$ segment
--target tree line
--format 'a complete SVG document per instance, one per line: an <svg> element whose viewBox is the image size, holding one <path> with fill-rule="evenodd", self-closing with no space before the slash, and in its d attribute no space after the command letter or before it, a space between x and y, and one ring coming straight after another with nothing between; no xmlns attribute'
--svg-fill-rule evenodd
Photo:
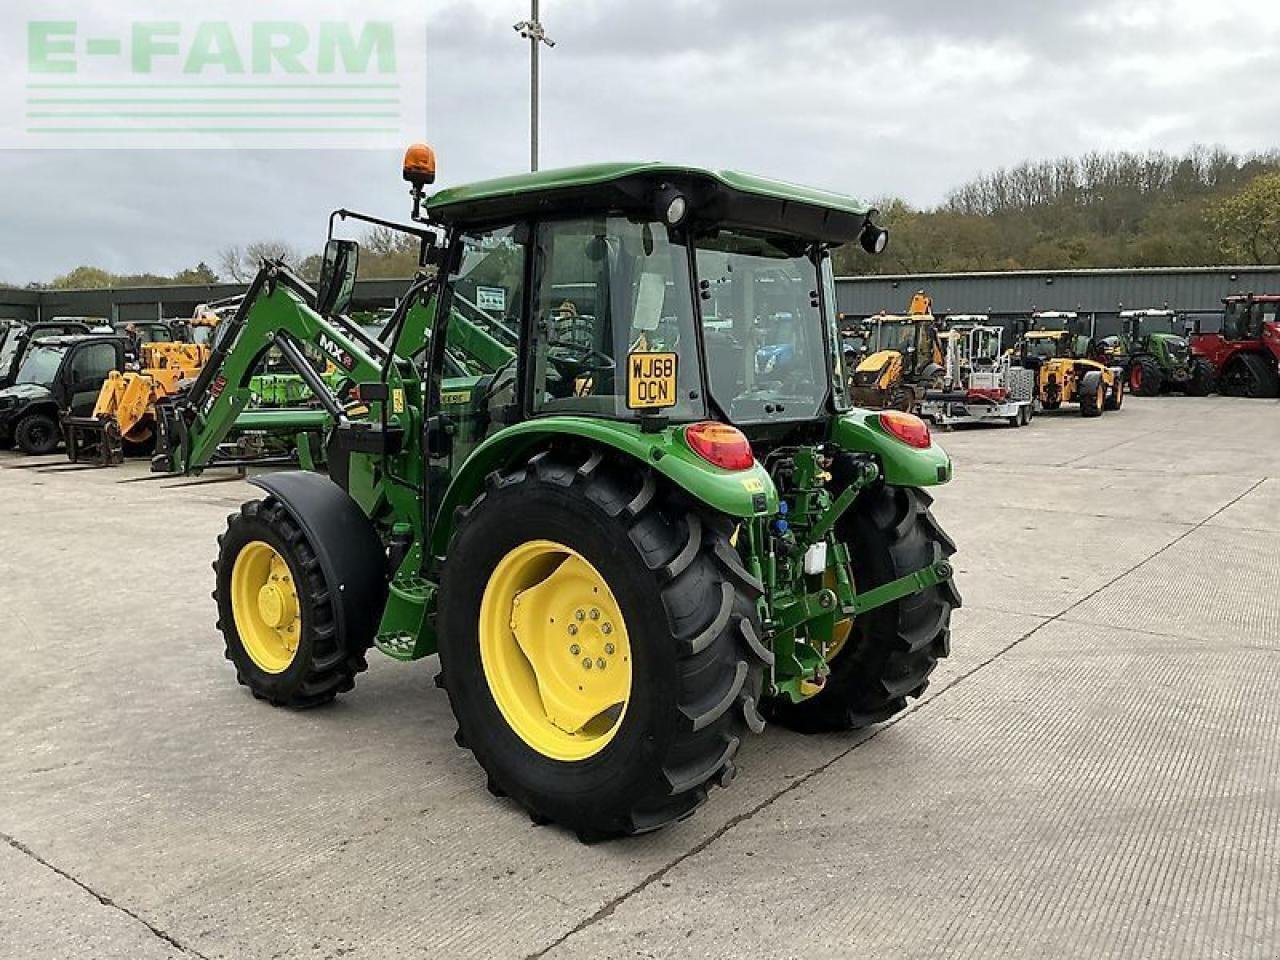
<svg viewBox="0 0 1280 960"><path fill-rule="evenodd" d="M252 279L263 260L284 260L311 283L318 278L323 256L318 252L306 252L287 242L267 240L223 248L216 257L217 268L202 260L196 266L167 275L151 273L117 274L95 266L80 266L47 282L27 284L28 289L97 289L139 286L159 286L189 284L246 283ZM413 275L418 265L419 246L416 238L382 227L374 227L361 240L359 274L366 278L406 278Z"/></svg>
<svg viewBox="0 0 1280 960"><path fill-rule="evenodd" d="M837 272L884 274L999 270L1280 263L1280 150L1242 156L1219 148L1196 147L1181 155L1162 152L1094 152L1079 156L1027 162L983 174L952 190L941 204L923 210L896 196L877 202L883 224L891 230L887 253L872 260L845 249L837 255Z"/></svg>

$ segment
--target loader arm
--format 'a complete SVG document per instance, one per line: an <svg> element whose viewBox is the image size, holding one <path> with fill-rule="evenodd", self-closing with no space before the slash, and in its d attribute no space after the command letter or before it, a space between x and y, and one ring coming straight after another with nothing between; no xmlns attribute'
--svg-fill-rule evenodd
<svg viewBox="0 0 1280 960"><path fill-rule="evenodd" d="M190 390L176 401L166 417L167 448L154 467L176 473L196 473L213 462L219 445L231 434L252 399L251 380L265 351L275 346L314 394L323 411L291 409L254 410L240 425L271 432L314 431L318 421L328 426L378 432L382 436L405 430L418 398L405 396L420 389L409 358L398 354L395 345L378 342L342 318L328 318L313 310L314 291L281 263L266 264L255 278ZM310 346L337 365L343 380L356 390L342 399L305 357L305 346ZM403 314L408 314L408 296Z"/></svg>

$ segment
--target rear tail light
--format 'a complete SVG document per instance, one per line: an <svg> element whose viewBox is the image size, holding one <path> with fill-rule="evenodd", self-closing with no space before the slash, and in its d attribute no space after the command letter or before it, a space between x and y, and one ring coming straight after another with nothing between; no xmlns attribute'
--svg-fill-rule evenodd
<svg viewBox="0 0 1280 960"><path fill-rule="evenodd" d="M691 449L710 464L729 470L744 470L754 466L755 460L749 442L743 433L733 426L712 421L693 424L685 428L685 439Z"/></svg>
<svg viewBox="0 0 1280 960"><path fill-rule="evenodd" d="M899 440L915 448L925 449L931 446L931 433L928 424L917 416L899 411L885 411L878 414L880 425L887 432Z"/></svg>

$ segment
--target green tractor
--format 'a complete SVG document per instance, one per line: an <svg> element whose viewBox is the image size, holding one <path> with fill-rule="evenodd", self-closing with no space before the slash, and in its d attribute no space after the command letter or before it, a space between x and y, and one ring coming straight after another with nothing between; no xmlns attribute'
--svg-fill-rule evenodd
<svg viewBox="0 0 1280 960"><path fill-rule="evenodd" d="M398 227L420 239L423 269L377 339L341 316L355 276L356 245L331 236L316 291L279 262L264 266L169 427L164 469L197 472L248 403L255 359L275 345L310 384L328 416L327 475L297 470L253 477L265 497L243 504L219 539L215 598L227 657L254 696L284 707L313 707L351 690L372 646L402 662L439 654L442 685L458 722L457 740L485 770L491 792L519 802L536 822L560 822L585 840L644 832L685 817L736 774L735 754L771 718L804 731L845 730L889 719L922 693L938 660L948 654L950 612L960 604L949 559L956 548L932 516L927 488L950 480L953 465L920 419L898 411L870 412L849 406L836 319L830 250L848 242L878 253L886 238L871 209L849 198L745 175L654 163L617 163L527 174L427 193L435 157L419 145L405 159L417 223ZM305 360L305 344L320 346L352 383L349 399L335 395Z"/></svg>
<svg viewBox="0 0 1280 960"><path fill-rule="evenodd" d="M1181 392L1191 396L1206 396L1215 389L1215 374L1213 366L1208 360L1192 353L1187 338L1177 330L1179 316L1168 309L1123 310L1120 314L1122 334L1104 338L1098 344L1100 359L1123 369L1129 391L1140 396L1155 396L1165 392Z"/></svg>

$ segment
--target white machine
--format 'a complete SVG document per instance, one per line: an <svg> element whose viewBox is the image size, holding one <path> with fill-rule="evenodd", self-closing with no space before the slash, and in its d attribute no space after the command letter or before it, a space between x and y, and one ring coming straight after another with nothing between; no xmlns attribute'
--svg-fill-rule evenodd
<svg viewBox="0 0 1280 960"><path fill-rule="evenodd" d="M1003 349L1003 328L990 324L988 315L953 315L948 318L948 329L942 336L945 350L944 389L927 392L921 407L921 416L939 425L992 422L1002 420L1016 427L1027 425L1033 416L1035 381L1034 371L1013 365Z"/></svg>

